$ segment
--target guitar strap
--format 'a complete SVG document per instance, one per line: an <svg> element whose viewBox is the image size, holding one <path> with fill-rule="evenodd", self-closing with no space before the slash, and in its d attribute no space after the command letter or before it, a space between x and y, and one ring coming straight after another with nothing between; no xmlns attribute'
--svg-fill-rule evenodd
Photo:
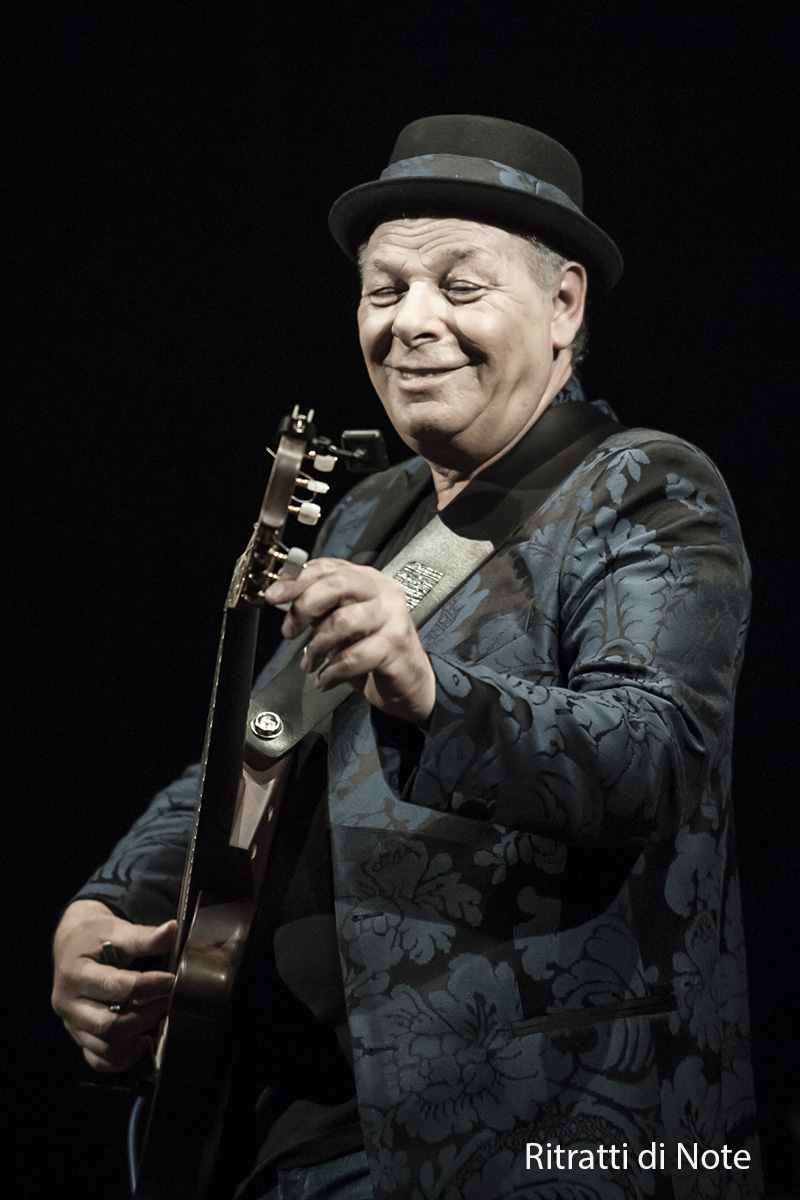
<svg viewBox="0 0 800 1200"><path fill-rule="evenodd" d="M469 577L508 540L535 511L544 516L543 507L556 488L603 440L625 428L597 407L583 401L567 402L548 408L535 424L536 437L524 448L526 468L511 490L492 478L491 466L479 474L384 567L382 572L397 579L403 585L414 626L420 628ZM313 630L299 639L291 660L251 699L244 757L249 766L259 771L283 756L353 692L348 683L325 692L320 692L309 675L298 668L303 649Z"/></svg>

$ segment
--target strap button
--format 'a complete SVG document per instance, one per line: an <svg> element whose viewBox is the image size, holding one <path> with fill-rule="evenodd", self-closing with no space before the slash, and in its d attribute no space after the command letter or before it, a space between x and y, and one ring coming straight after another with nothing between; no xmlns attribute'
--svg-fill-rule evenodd
<svg viewBox="0 0 800 1200"><path fill-rule="evenodd" d="M262 711L255 716L250 723L253 732L260 740L270 740L280 735L284 728L283 722L277 713L269 711Z"/></svg>

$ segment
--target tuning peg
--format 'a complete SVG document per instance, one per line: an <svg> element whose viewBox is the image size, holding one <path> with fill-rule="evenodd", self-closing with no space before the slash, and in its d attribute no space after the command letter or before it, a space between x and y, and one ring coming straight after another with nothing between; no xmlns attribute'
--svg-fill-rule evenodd
<svg viewBox="0 0 800 1200"><path fill-rule="evenodd" d="M318 504L308 501L304 501L298 506L292 506L290 509L297 517L298 522L305 525L313 526L319 521L321 514L321 509Z"/></svg>
<svg viewBox="0 0 800 1200"><path fill-rule="evenodd" d="M288 549L282 568L279 573L279 576L285 576L291 578L296 578L299 574L309 557L308 553L300 547L292 547Z"/></svg>
<svg viewBox="0 0 800 1200"><path fill-rule="evenodd" d="M308 490L313 493L322 495L327 494L330 490L330 485L323 481L317 480L307 476L299 476L296 481L298 486L304 487Z"/></svg>

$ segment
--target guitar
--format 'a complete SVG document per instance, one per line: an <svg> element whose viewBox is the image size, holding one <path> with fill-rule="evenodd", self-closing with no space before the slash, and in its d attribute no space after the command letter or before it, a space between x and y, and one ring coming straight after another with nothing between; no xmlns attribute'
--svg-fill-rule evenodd
<svg viewBox="0 0 800 1200"><path fill-rule="evenodd" d="M386 456L373 431L348 435L340 448L315 435L312 411L306 417L296 408L279 426L280 439L260 512L249 544L237 563L226 600L207 726L195 819L179 901L177 937L169 968L176 973L169 1010L155 1043L153 1085L144 1137L135 1171L134 1200L222 1200L232 1193L237 1145L235 1123L229 1119L229 1099L244 1087L239 1069L243 1053L236 1040L236 1027L248 941L257 916L268 856L291 763L288 754L265 769L253 769L242 760L260 614L267 586L282 573L298 574L306 555L286 549L281 538L290 513L306 524L315 524L320 508L313 500L296 501L294 491L325 492L328 486L311 478L302 467L312 461L318 470L330 470L339 456L368 471L384 464ZM364 438L376 448L376 455L364 448Z"/></svg>

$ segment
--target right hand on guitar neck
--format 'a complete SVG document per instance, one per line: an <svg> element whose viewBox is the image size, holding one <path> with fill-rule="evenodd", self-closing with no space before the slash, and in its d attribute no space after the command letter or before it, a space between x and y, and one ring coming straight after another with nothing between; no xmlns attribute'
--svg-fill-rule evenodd
<svg viewBox="0 0 800 1200"><path fill-rule="evenodd" d="M169 953L176 934L176 921L169 921L158 927L133 924L115 915L107 906L96 900L78 900L66 909L54 937L54 982L51 1004L91 1067L101 1071L123 1071L135 1065L150 1050L152 1034L166 1012L174 975L165 971L139 971L126 968L137 957ZM102 942L112 943L124 965L121 969L103 963Z"/></svg>

